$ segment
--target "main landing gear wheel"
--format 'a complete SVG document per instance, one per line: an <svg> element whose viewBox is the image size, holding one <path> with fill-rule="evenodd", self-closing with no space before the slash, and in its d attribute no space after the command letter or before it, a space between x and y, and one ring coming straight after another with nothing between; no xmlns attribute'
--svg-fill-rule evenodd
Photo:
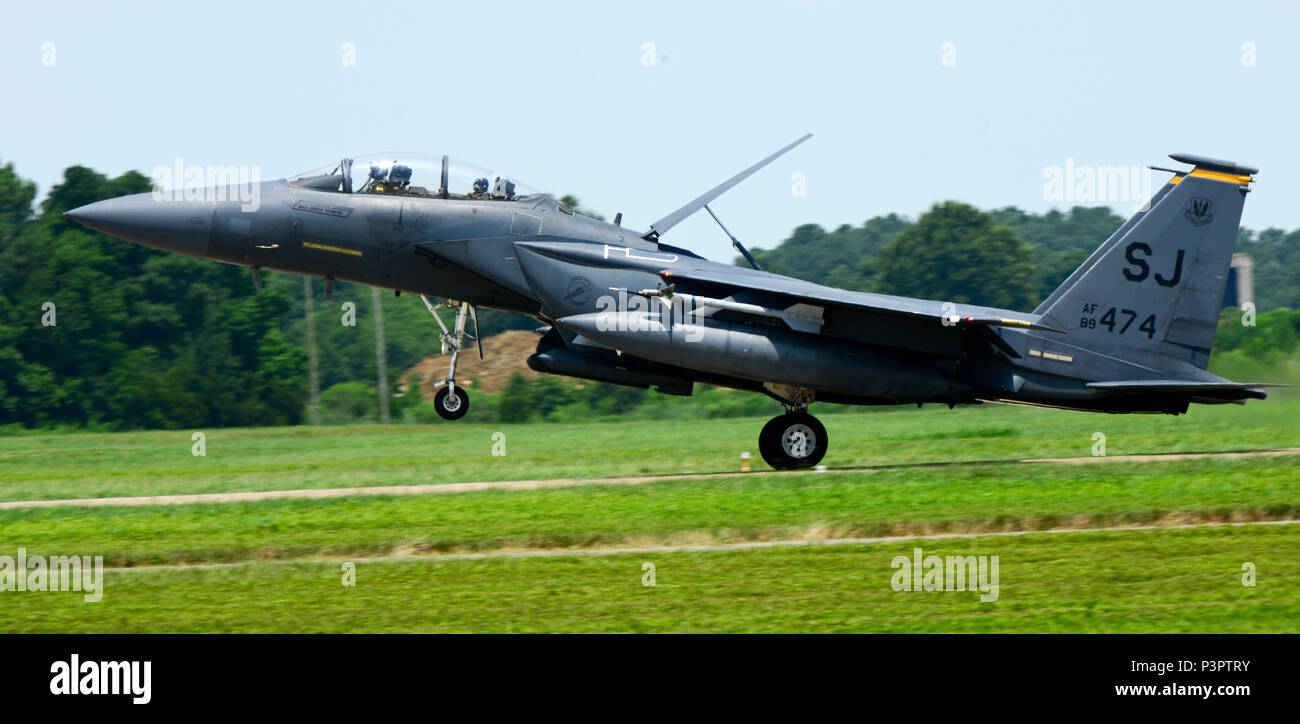
<svg viewBox="0 0 1300 724"><path fill-rule="evenodd" d="M812 415L802 412L792 412L773 418L763 427L759 439L760 454L771 467L778 469L795 469L812 467L821 461L828 449L828 439L825 427Z"/></svg>
<svg viewBox="0 0 1300 724"><path fill-rule="evenodd" d="M434 403L437 413L446 420L458 420L468 412L469 406L469 398L467 392L462 388L453 388L449 386L444 386L435 394Z"/></svg>

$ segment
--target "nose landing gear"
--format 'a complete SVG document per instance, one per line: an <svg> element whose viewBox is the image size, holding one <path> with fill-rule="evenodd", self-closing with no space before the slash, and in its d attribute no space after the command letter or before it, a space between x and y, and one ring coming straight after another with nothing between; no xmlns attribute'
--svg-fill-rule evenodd
<svg viewBox="0 0 1300 724"><path fill-rule="evenodd" d="M434 317L442 331L440 335L443 355L450 351L450 363L446 379L438 383L434 401L435 409L439 416L447 420L459 420L469 411L469 397L466 389L456 387L455 374L458 357L467 333L465 327L468 318L473 320L475 331L471 337L478 342L479 356L483 358L482 344L478 334L477 316L473 306L467 302L454 302L450 300L436 306L430 302L424 294L419 296ZM457 307L457 315L451 330L444 324L437 311L444 307Z"/></svg>
<svg viewBox="0 0 1300 724"><path fill-rule="evenodd" d="M437 391L434 399L435 409L440 416L447 420L456 420L462 418L469 410L469 400L467 392L462 388L456 388L453 383L448 382Z"/></svg>

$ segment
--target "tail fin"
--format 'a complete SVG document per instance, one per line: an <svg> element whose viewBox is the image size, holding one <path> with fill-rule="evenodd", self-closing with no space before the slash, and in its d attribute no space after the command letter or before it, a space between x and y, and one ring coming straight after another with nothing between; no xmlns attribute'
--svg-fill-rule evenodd
<svg viewBox="0 0 1300 724"><path fill-rule="evenodd" d="M1149 210L1157 205L1171 190L1175 189L1187 172L1175 171L1175 177L1165 184L1131 217L1118 228L1089 256L1087 260L1074 271L1063 283L1038 305L1033 314L1042 315L1052 306L1059 297L1070 289L1079 278L1089 270L1126 235L1128 231L1142 219Z"/></svg>
<svg viewBox="0 0 1300 724"><path fill-rule="evenodd" d="M1148 357L1152 353L1207 368L1246 193L1257 169L1194 155L1174 154L1170 158L1196 166L1191 172L1176 176L1154 197L1150 207L1138 212L1043 303L1041 324L1068 330L1073 343L1125 357Z"/></svg>

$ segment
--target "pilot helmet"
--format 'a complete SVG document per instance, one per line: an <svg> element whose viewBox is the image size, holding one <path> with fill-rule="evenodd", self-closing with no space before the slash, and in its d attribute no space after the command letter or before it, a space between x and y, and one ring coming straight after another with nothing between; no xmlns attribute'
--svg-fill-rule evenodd
<svg viewBox="0 0 1300 724"><path fill-rule="evenodd" d="M498 176L495 180L493 194L496 197L511 200L514 198L516 185L513 181L506 177L502 176Z"/></svg>
<svg viewBox="0 0 1300 724"><path fill-rule="evenodd" d="M409 183L413 173L411 167L403 164L395 164L390 172L389 177L390 182L396 183L404 185Z"/></svg>
<svg viewBox="0 0 1300 724"><path fill-rule="evenodd" d="M473 184L473 191L479 194L483 194L487 192L489 184L488 179L484 178L477 178Z"/></svg>

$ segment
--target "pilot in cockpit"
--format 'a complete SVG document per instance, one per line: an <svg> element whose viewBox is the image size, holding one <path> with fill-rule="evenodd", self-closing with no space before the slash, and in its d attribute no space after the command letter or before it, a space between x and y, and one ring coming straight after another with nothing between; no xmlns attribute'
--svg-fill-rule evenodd
<svg viewBox="0 0 1300 724"><path fill-rule="evenodd" d="M514 200L515 196L516 184L511 180L504 176L496 176L491 197L495 199Z"/></svg>
<svg viewBox="0 0 1300 724"><path fill-rule="evenodd" d="M369 170L369 181L364 191L375 193L401 194L409 187L412 172L411 167L395 163L388 165L372 163Z"/></svg>
<svg viewBox="0 0 1300 724"><path fill-rule="evenodd" d="M471 199L482 199L489 198L488 190L489 186L488 178L477 178L473 184L473 190L468 194L466 198Z"/></svg>

